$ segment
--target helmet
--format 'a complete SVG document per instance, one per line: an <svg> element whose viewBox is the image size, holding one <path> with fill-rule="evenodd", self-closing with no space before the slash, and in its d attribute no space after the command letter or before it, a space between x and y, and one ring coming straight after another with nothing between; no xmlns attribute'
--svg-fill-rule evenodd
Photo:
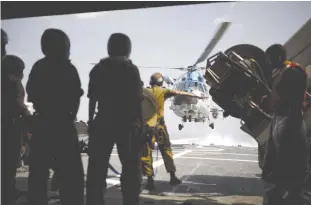
<svg viewBox="0 0 311 205"><path fill-rule="evenodd" d="M150 79L150 83L148 84L153 85L157 85L161 86L163 83L163 75L161 73L155 72L157 73L152 74Z"/></svg>
<svg viewBox="0 0 311 205"><path fill-rule="evenodd" d="M130 38L126 35L122 33L113 33L109 38L107 47L109 56L124 56L129 57L129 56L131 52L131 42Z"/></svg>
<svg viewBox="0 0 311 205"><path fill-rule="evenodd" d="M57 29L51 29L53 28L49 29L46 29L42 35L41 40L41 49L44 55L47 56L60 56L69 57L70 49L70 42L69 38L66 34L66 33L61 30Z"/></svg>
<svg viewBox="0 0 311 205"><path fill-rule="evenodd" d="M267 48L267 50L265 51L267 58L267 59L271 66L275 67L279 67L280 68L284 66L284 62L285 62L287 58L287 54L286 50L284 46L280 44L274 44Z"/></svg>
<svg viewBox="0 0 311 205"><path fill-rule="evenodd" d="M14 55L9 55L5 56L2 62L2 65L5 73L8 74L16 76L20 78L23 78L23 71L25 67L23 60L18 57Z"/></svg>

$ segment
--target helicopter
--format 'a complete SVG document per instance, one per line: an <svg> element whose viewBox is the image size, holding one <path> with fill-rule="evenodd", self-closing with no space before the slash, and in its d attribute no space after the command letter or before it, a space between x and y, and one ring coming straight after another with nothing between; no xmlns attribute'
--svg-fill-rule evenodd
<svg viewBox="0 0 311 205"><path fill-rule="evenodd" d="M209 87L206 82L201 72L205 70L205 67L198 67L197 65L205 60L214 48L218 42L222 37L231 24L230 22L222 22L216 33L194 65L186 67L174 68L164 68L166 69L173 69L177 70L186 71L186 73L182 74L179 78L175 79L164 75L163 78L165 83L173 89L192 93L198 96L205 97L204 99L199 99L186 96L176 96L172 98L170 108L174 113L176 115L181 118L182 122L178 125L178 129L182 130L184 126L183 123L195 121L196 123L200 122L204 123L207 119L209 123L210 128L214 129L214 123L212 120L218 119L219 112L223 112L223 110L218 108L212 101L209 94ZM157 67L137 66L143 68L162 68L164 67Z"/></svg>
<svg viewBox="0 0 311 205"><path fill-rule="evenodd" d="M189 70L177 79L173 79L167 76L163 76L164 81L171 89L192 93L198 96L204 97L206 98L200 99L194 98L186 96L176 96L172 98L170 108L176 116L180 117L182 122L178 125L178 129L182 130L184 126L183 124L187 122L204 123L208 120L210 128L214 129L214 124L213 120L218 118L219 114L222 110L216 107L209 96L209 87L205 82L203 76L200 71L196 68L192 67L191 69L189 66Z"/></svg>

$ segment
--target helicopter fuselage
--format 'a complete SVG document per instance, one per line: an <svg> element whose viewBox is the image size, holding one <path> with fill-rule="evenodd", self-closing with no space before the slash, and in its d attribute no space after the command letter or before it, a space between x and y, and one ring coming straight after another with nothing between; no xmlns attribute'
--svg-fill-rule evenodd
<svg viewBox="0 0 311 205"><path fill-rule="evenodd" d="M170 108L177 116L182 118L184 119L188 119L190 122L192 119L196 122L205 122L205 120L209 115L209 108L206 99L200 100L196 99L196 102L194 103L186 103L192 100L187 99L190 97L179 96L179 99L178 97L174 99ZM175 104L175 102L181 100L181 98L185 98L183 100L184 103L180 104Z"/></svg>
<svg viewBox="0 0 311 205"><path fill-rule="evenodd" d="M210 113L210 102L207 85L203 79L204 79L200 72L196 71L188 71L182 79L175 83L175 87L174 89L195 94L194 95L208 97L205 99L199 99L187 96L177 96L173 98L170 108L176 115L182 118L185 123L188 120L190 123L193 119L194 122L205 122L206 118L209 118Z"/></svg>

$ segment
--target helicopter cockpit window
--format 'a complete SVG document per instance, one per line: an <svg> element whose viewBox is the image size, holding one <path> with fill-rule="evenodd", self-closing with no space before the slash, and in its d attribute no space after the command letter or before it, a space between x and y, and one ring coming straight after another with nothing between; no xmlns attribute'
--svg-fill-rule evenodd
<svg viewBox="0 0 311 205"><path fill-rule="evenodd" d="M176 85L176 89L181 91L184 90L185 86L185 82L182 82Z"/></svg>
<svg viewBox="0 0 311 205"><path fill-rule="evenodd" d="M189 82L188 86L189 84L189 89L194 90L198 90L202 92L204 92L204 89L201 83L197 82Z"/></svg>

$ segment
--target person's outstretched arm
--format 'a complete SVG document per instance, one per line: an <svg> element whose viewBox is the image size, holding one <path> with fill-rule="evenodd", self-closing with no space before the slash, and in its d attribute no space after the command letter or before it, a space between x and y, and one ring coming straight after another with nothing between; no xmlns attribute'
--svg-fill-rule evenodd
<svg viewBox="0 0 311 205"><path fill-rule="evenodd" d="M170 89L166 89L166 95L165 93L166 98L169 98L175 96L185 96L194 97L199 99L203 99L207 97L204 97L198 96L192 93L181 91Z"/></svg>

